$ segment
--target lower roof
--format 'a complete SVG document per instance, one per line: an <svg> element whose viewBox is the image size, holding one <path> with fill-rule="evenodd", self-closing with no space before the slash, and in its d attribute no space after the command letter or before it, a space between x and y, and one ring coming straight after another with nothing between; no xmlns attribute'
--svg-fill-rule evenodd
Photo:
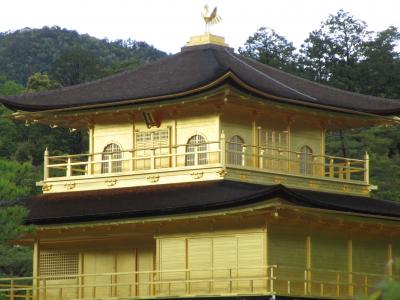
<svg viewBox="0 0 400 300"><path fill-rule="evenodd" d="M56 224L115 219L183 214L193 212L209 211L243 206L273 200L279 197L294 205L343 212L348 212L366 214L373 216L400 217L400 203L380 200L372 198L302 190L292 189L279 185L268 186L223 180L213 181L138 187L63 193L50 193L25 199L23 202L30 211L27 220L27 224Z"/></svg>

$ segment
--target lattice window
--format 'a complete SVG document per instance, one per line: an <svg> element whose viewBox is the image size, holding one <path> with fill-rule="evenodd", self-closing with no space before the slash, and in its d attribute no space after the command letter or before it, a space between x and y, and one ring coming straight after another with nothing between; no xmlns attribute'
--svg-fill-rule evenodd
<svg viewBox="0 0 400 300"><path fill-rule="evenodd" d="M72 277L78 274L79 270L79 257L78 253L68 252L41 252L40 255L40 260L39 267L40 276L45 276L50 278L47 279L67 279Z"/></svg>
<svg viewBox="0 0 400 300"><path fill-rule="evenodd" d="M244 140L240 136L236 135L232 137L231 138L228 145L229 156L228 154L228 163L236 165L242 165L243 161L243 150Z"/></svg>
<svg viewBox="0 0 400 300"><path fill-rule="evenodd" d="M168 147L169 145L169 130L167 129L162 129L164 130L160 130L148 132L137 132L136 135L136 149L146 149L151 148Z"/></svg>
<svg viewBox="0 0 400 300"><path fill-rule="evenodd" d="M267 130L265 139L266 143L265 147L272 148L286 150L287 150L288 146L288 140L289 138L288 131L283 131Z"/></svg>
<svg viewBox="0 0 400 300"><path fill-rule="evenodd" d="M206 150L207 152L207 145L206 141L204 137L200 135L194 135L188 140L186 148L186 152L190 154L188 154L186 154L185 161L185 165L188 166L200 165L204 165L208 163L207 155ZM196 160L196 156L195 154L191 154L189 153L192 152L199 152L197 155L197 162Z"/></svg>
<svg viewBox="0 0 400 300"><path fill-rule="evenodd" d="M122 154L121 149L117 144L113 143L111 143L106 146L103 151L102 156L102 173L110 173L108 172L114 173L121 172L122 170L122 161L118 160L122 158ZM116 160L118 161L113 161Z"/></svg>

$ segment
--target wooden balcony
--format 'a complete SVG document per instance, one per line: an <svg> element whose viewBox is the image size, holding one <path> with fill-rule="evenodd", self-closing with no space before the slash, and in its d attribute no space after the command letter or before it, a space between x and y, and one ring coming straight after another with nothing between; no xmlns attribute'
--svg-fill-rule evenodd
<svg viewBox="0 0 400 300"><path fill-rule="evenodd" d="M226 141L222 133L220 140L197 144L187 144L126 150L115 152L51 156L46 149L44 163L44 179L41 183L45 192L61 192L67 190L85 190L118 187L138 186L156 183L171 183L204 180L232 179L265 184L283 184L293 187L364 195L369 193L369 160L367 154L364 159L354 159L325 155L306 153L262 146L235 144Z"/></svg>
<svg viewBox="0 0 400 300"><path fill-rule="evenodd" d="M369 296L381 281L388 278L381 274L351 273L334 270L308 269L274 265L256 267L213 269L193 269L158 271L90 274L74 274L19 278L0 278L0 298L9 300L26 299L44 300L107 299L169 298L192 298L210 296L214 297L251 295L256 296L271 295L301 297L313 297L335 299L350 299L360 296Z"/></svg>

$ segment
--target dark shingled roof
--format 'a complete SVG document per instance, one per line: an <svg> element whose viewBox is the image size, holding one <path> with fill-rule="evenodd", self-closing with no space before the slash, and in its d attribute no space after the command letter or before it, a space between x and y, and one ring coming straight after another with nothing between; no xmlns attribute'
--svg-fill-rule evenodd
<svg viewBox="0 0 400 300"><path fill-rule="evenodd" d="M400 203L380 200L366 197L354 196L290 189L280 185L267 186L254 184L222 180L214 181L150 186L90 191L59 193L51 193L33 197L24 200L24 204L30 211L27 221L30 224L53 224L115 219L190 213L236 207L269 200L280 197L293 204L313 208L317 208L345 212L349 212L392 217L400 217Z"/></svg>
<svg viewBox="0 0 400 300"><path fill-rule="evenodd" d="M205 89L206 85L214 82L226 74L233 74L243 82L261 95L265 93L285 99L275 100L284 102L288 99L296 100L298 104L309 106L319 105L382 115L392 115L400 112L400 101L352 93L315 83L289 74L234 53L229 48L213 45L185 47L180 53L164 58L154 63L145 65L135 70L128 71L99 80L88 83L47 92L34 94L28 94L0 99L0 102L13 109L18 109L26 111L35 111L76 107L96 104L121 105L122 101L129 100L136 103L145 99L153 101L160 100L167 101L180 93L195 93L195 89ZM223 81L217 83L221 84L227 81L234 82L233 77L229 76Z"/></svg>

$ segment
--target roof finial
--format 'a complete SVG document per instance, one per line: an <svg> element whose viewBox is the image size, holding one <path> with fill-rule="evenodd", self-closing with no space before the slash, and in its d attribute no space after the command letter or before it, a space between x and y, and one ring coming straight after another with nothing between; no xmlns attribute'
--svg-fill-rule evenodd
<svg viewBox="0 0 400 300"><path fill-rule="evenodd" d="M217 7L215 7L211 13L210 15L209 12L209 7L206 3L202 12L202 16L206 24L205 31L206 33L210 33L210 26L218 23L223 20L222 19L217 13Z"/></svg>

